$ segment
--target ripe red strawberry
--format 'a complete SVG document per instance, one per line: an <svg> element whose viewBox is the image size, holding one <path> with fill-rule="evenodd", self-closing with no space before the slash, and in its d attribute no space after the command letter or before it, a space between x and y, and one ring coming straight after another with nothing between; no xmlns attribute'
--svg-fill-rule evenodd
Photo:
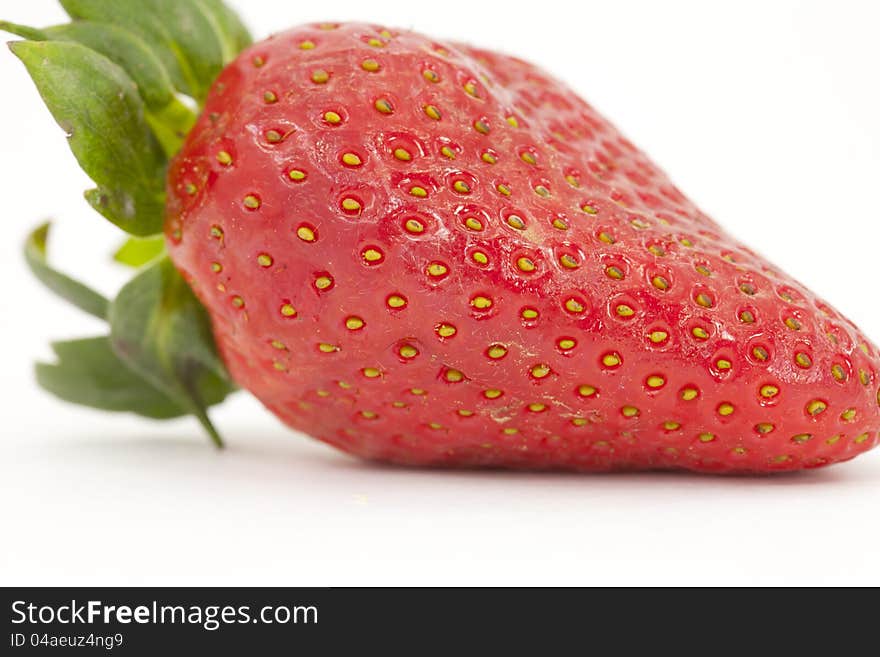
<svg viewBox="0 0 880 657"><path fill-rule="evenodd" d="M876 347L829 305L726 234L677 190L662 172L584 101L542 71L510 57L360 23L296 27L247 49L222 71L168 173L166 234L171 258L211 316L216 342L232 377L289 425L358 456L409 464L594 470L672 468L717 472L792 470L844 461L877 445L880 425L880 356Z"/></svg>

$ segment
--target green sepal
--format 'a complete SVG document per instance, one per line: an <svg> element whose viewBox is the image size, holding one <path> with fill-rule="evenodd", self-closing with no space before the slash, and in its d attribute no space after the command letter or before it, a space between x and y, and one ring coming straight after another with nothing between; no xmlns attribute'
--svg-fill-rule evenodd
<svg viewBox="0 0 880 657"><path fill-rule="evenodd" d="M113 259L121 264L136 268L140 267L150 262L165 253L165 239L163 235L143 238L133 237L126 240L113 255Z"/></svg>
<svg viewBox="0 0 880 657"><path fill-rule="evenodd" d="M225 42L231 45L233 54L230 60L242 50L251 45L252 41L251 35L236 13L224 4L223 0L200 0L201 4L213 15L223 34Z"/></svg>
<svg viewBox="0 0 880 657"><path fill-rule="evenodd" d="M145 236L161 232L164 214L164 188L165 154L144 117L144 105L132 80L123 69L102 55L78 43L57 41L18 41L8 44L12 51L24 63L51 113L68 135L68 142L81 167L97 185L99 189L86 191L86 198L93 207L109 220L131 234Z"/></svg>
<svg viewBox="0 0 880 657"><path fill-rule="evenodd" d="M129 367L167 395L176 400L198 419L218 446L223 443L205 412L208 406L221 400L235 389L217 352L207 314L186 283L167 258L162 258L143 270L121 289L109 310L110 338L113 350Z"/></svg>
<svg viewBox="0 0 880 657"><path fill-rule="evenodd" d="M47 243L51 225L48 221L32 232L26 241L24 250L26 262L34 275L48 288L58 295L85 312L102 319L106 319L109 306L109 301L102 295L88 287L51 267L48 263L47 256Z"/></svg>
<svg viewBox="0 0 880 657"><path fill-rule="evenodd" d="M210 86L225 64L233 58L239 49L235 41L241 36L227 37L226 30L231 20L224 12L213 11L198 0L140 0L136 2L121 2L117 0L61 0L62 5L71 18L110 23L129 30L154 47L176 88L200 102L204 99ZM223 20L217 19L223 13Z"/></svg>
<svg viewBox="0 0 880 657"><path fill-rule="evenodd" d="M188 411L127 367L113 350L107 336L56 342L51 345L58 360L54 363L37 363L35 367L37 381L44 389L65 401L107 411L129 412L155 419L165 419L186 415Z"/></svg>

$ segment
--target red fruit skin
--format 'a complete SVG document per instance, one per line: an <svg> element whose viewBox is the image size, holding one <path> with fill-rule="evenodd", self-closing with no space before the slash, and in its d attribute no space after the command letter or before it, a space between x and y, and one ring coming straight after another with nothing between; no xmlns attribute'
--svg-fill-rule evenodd
<svg viewBox="0 0 880 657"><path fill-rule="evenodd" d="M514 58L360 24L299 27L251 47L226 69L214 85L203 114L170 169L167 233L172 258L210 312L220 349L234 379L289 425L360 457L417 465L559 468L592 471L620 469L686 469L705 472L762 472L811 468L849 459L878 444L878 349L836 310L728 235L681 194L660 170L591 107L548 75ZM394 294L406 300L403 307L388 307ZM365 322L359 329L345 326L352 316ZM443 325L455 326L455 335L438 335ZM343 209L344 199L357 201L355 212ZM315 284L323 275L333 282L321 290ZM477 308L479 296L491 301L491 307ZM526 307L540 313L524 319Z"/></svg>

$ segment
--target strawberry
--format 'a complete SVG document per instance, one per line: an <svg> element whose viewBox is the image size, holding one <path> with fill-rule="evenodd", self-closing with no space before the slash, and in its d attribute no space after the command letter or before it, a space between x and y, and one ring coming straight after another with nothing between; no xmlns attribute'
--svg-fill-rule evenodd
<svg viewBox="0 0 880 657"><path fill-rule="evenodd" d="M593 108L543 71L511 57L362 23L300 26L247 48L221 69L193 126L179 120L155 135L171 159L167 175L164 228L170 260L195 292L187 317L195 322L205 308L227 373L289 425L357 456L404 464L576 469L685 469L707 472L763 472L817 467L852 458L880 441L880 355L875 345L831 306L726 233L682 195L663 173ZM206 379L183 376L191 369L151 370L144 364L166 347L144 351L127 315L126 299L145 298L124 288L109 314L111 352L174 402L182 393L209 428L202 407L225 396L224 371L201 356L194 361L212 377L214 395L199 394ZM158 299L179 298L168 265L153 279ZM113 202L112 188L92 203L101 211ZM180 348L175 357L192 359L193 350Z"/></svg>

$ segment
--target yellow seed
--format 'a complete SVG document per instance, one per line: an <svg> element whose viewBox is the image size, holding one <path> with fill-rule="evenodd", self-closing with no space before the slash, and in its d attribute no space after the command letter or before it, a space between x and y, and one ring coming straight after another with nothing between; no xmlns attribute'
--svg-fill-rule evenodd
<svg viewBox="0 0 880 657"><path fill-rule="evenodd" d="M273 260L271 256L267 254L260 254L257 258L258 264L263 267L269 267L273 264Z"/></svg>
<svg viewBox="0 0 880 657"><path fill-rule="evenodd" d="M511 115L511 116L506 117L506 121L510 126L515 128L519 127L519 124L516 118L516 117Z"/></svg>
<svg viewBox="0 0 880 657"><path fill-rule="evenodd" d="M372 47L379 48L385 47L385 43L381 40L372 36L366 43Z"/></svg>
<svg viewBox="0 0 880 657"><path fill-rule="evenodd" d="M428 427L433 430L442 430L446 428L442 425L442 424L434 422L428 423Z"/></svg>
<svg viewBox="0 0 880 657"><path fill-rule="evenodd" d="M414 347L410 345L404 345L399 349L399 353L401 357L409 359L413 358L419 354L418 350Z"/></svg>
<svg viewBox="0 0 880 657"><path fill-rule="evenodd" d="M301 181L305 179L307 174L303 171L298 169L291 169L288 174L289 178L294 181Z"/></svg>
<svg viewBox="0 0 880 657"><path fill-rule="evenodd" d="M667 279L662 276L657 275L652 278L652 285L656 288L664 291L669 288L669 283Z"/></svg>
<svg viewBox="0 0 880 657"><path fill-rule="evenodd" d="M474 122L473 127L480 133L485 135L489 133L490 131L489 125L483 120L478 120Z"/></svg>
<svg viewBox="0 0 880 657"><path fill-rule="evenodd" d="M769 399L774 397L779 394L779 389L777 386L768 384L761 387L760 392L761 396Z"/></svg>
<svg viewBox="0 0 880 657"><path fill-rule="evenodd" d="M680 238L679 241L681 244L687 248L692 248L694 245L692 241L690 239L686 238Z"/></svg>
<svg viewBox="0 0 880 657"><path fill-rule="evenodd" d="M217 161L221 164L225 166L229 166L233 161L231 155L226 151L220 151L216 156Z"/></svg>
<svg viewBox="0 0 880 657"><path fill-rule="evenodd" d="M698 293L695 298L696 303L701 306L706 308L710 308L714 305L712 298L708 295L704 293Z"/></svg>
<svg viewBox="0 0 880 657"><path fill-rule="evenodd" d="M684 388L681 392L681 396L684 401L689 401L693 400L697 398L699 394L698 390L694 388Z"/></svg>
<svg viewBox="0 0 880 657"><path fill-rule="evenodd" d="M838 381L844 381L847 377L846 372L842 366L838 364L834 364L831 369L832 374L834 378Z"/></svg>
<svg viewBox="0 0 880 657"><path fill-rule="evenodd" d="M488 389L483 392L484 397L488 399L496 399L502 395L503 391L496 389Z"/></svg>
<svg viewBox="0 0 880 657"><path fill-rule="evenodd" d="M464 91L469 95L473 97L478 97L477 91L477 87L473 81L467 81L463 86Z"/></svg>
<svg viewBox="0 0 880 657"><path fill-rule="evenodd" d="M521 312L521 318L528 320L533 320L539 318L539 312L532 308L524 308Z"/></svg>
<svg viewBox="0 0 880 657"><path fill-rule="evenodd" d="M423 389L419 388L410 388L410 393L417 396L423 396L427 394L427 391Z"/></svg>
<svg viewBox="0 0 880 657"><path fill-rule="evenodd" d="M603 231L598 234L597 238L603 243L611 245L615 243L616 241L614 237L608 233Z"/></svg>
<svg viewBox="0 0 880 657"><path fill-rule="evenodd" d="M444 378L449 382L455 383L460 382L464 379L464 375L461 371L454 369L448 369L445 373Z"/></svg>
<svg viewBox="0 0 880 657"><path fill-rule="evenodd" d="M342 207L346 212L353 213L359 213L362 207L360 202L355 199L350 197L346 197L342 202Z"/></svg>
<svg viewBox="0 0 880 657"><path fill-rule="evenodd" d="M629 306L625 304L619 304L615 310L616 314L621 317L630 317L635 314L635 311Z"/></svg>
<svg viewBox="0 0 880 657"><path fill-rule="evenodd" d="M387 99L381 98L375 101L374 106L378 111L384 114L389 114L393 113L394 109L391 103Z"/></svg>
<svg viewBox="0 0 880 657"><path fill-rule="evenodd" d="M211 265L211 269L213 273L218 273L222 272L223 268L221 264L217 262L213 262ZM258 256L258 260L259 262L259 258Z"/></svg>
<svg viewBox="0 0 880 657"><path fill-rule="evenodd" d="M713 433L708 432L704 432L699 435L699 440L704 443L706 443L714 441L716 437Z"/></svg>
<svg viewBox="0 0 880 657"><path fill-rule="evenodd" d="M691 332L696 339L705 340L709 338L709 333L703 328L698 326L693 328Z"/></svg>
<svg viewBox="0 0 880 657"><path fill-rule="evenodd" d="M510 427L502 429L502 433L506 435L514 435L518 433L518 429L511 427Z"/></svg>
<svg viewBox="0 0 880 657"><path fill-rule="evenodd" d="M618 354L611 353L605 354L602 358L602 362L604 366L610 368L619 366L622 362Z"/></svg>
<svg viewBox="0 0 880 657"><path fill-rule="evenodd" d="M528 405L528 410L532 412L542 412L546 410L547 406L542 403L532 403Z"/></svg>
<svg viewBox="0 0 880 657"><path fill-rule="evenodd" d="M426 115L430 118L434 120L441 120L441 114L439 110L436 106L431 105L427 105L423 108Z"/></svg>
<svg viewBox="0 0 880 657"><path fill-rule="evenodd" d="M287 371L287 368L285 364L279 361L275 360L273 362L273 368L278 371L283 372L283 371Z"/></svg>
<svg viewBox="0 0 880 657"><path fill-rule="evenodd" d="M539 379L544 378L550 374L551 370L549 366L543 364L539 364L532 367L531 372L531 377Z"/></svg>
<svg viewBox="0 0 880 657"><path fill-rule="evenodd" d="M477 219L473 217L468 217L464 222L465 226L471 230L478 231L483 231L483 224Z"/></svg>
<svg viewBox="0 0 880 657"><path fill-rule="evenodd" d="M361 159L356 153L347 152L342 156L342 160L345 165L354 167L359 166L363 163Z"/></svg>
<svg viewBox="0 0 880 657"><path fill-rule="evenodd" d="M469 185L465 181L457 180L453 185L454 190L459 193L464 194L469 194L471 190Z"/></svg>
<svg viewBox="0 0 880 657"><path fill-rule="evenodd" d="M812 366L812 360L808 354L800 352L796 354L795 359L797 365L802 368L808 368Z"/></svg>
<svg viewBox="0 0 880 657"><path fill-rule="evenodd" d="M801 329L801 325L799 321L793 317L789 317L784 320L785 325L790 329L794 331L798 331Z"/></svg>
<svg viewBox="0 0 880 657"><path fill-rule="evenodd" d="M314 242L316 239L316 235L313 229L307 226L300 226L296 232L297 236L303 241L308 242Z"/></svg>
<svg viewBox="0 0 880 657"><path fill-rule="evenodd" d="M378 61L371 59L365 59L361 64L362 69L369 72L375 72L379 71L381 67Z"/></svg>
<svg viewBox="0 0 880 657"><path fill-rule="evenodd" d="M436 277L445 276L448 272L448 268L445 264L435 262L429 264L426 270L429 276Z"/></svg>
<svg viewBox="0 0 880 657"><path fill-rule="evenodd" d="M840 415L840 419L845 422L849 422L856 418L857 412L855 408L848 408Z"/></svg>
<svg viewBox="0 0 880 657"><path fill-rule="evenodd" d="M657 330L650 333L648 337L651 342L657 344L664 342L668 339L668 333L664 331Z"/></svg>
<svg viewBox="0 0 880 657"><path fill-rule="evenodd" d="M440 324L436 330L439 336L444 337L451 337L455 335L457 331L455 327L449 324Z"/></svg>
<svg viewBox="0 0 880 657"><path fill-rule="evenodd" d="M326 122L335 125L341 123L342 117L337 113L333 111L328 111L324 113L323 117Z"/></svg>
<svg viewBox="0 0 880 657"><path fill-rule="evenodd" d="M324 353L331 353L335 352L339 350L338 346L327 343L319 343L319 350Z"/></svg>
<svg viewBox="0 0 880 657"><path fill-rule="evenodd" d="M871 377L869 373L863 369L859 369L859 375L860 381L864 387L870 384Z"/></svg>
<svg viewBox="0 0 880 657"><path fill-rule="evenodd" d="M791 441L797 444L802 444L807 442L812 439L813 435L806 433L802 434L799 434L792 437Z"/></svg>
<svg viewBox="0 0 880 657"><path fill-rule="evenodd" d="M330 396L330 392L325 390L320 389L315 392L317 396L325 398Z"/></svg>
<svg viewBox="0 0 880 657"><path fill-rule="evenodd" d="M583 304L578 301L579 300L573 298L569 298L564 302L564 306L567 311L571 313L578 314L584 312L585 308Z"/></svg>
<svg viewBox="0 0 880 657"><path fill-rule="evenodd" d="M576 340L569 338L563 338L559 340L558 339L557 344L558 348L562 350L569 350L573 349L576 345Z"/></svg>
<svg viewBox="0 0 880 657"><path fill-rule="evenodd" d="M656 389L665 386L665 381L664 377L657 375L652 375L647 378L646 382L648 387Z"/></svg>
<svg viewBox="0 0 880 657"><path fill-rule="evenodd" d="M330 75L327 71L319 69L313 72L311 76L312 81L317 84L322 84L326 83L329 79Z"/></svg>
<svg viewBox="0 0 880 657"><path fill-rule="evenodd" d="M405 230L410 233L414 234L418 234L422 233L425 229L424 224L420 221L416 219L410 218L405 223Z"/></svg>
<svg viewBox="0 0 880 657"><path fill-rule="evenodd" d="M245 304L245 303L242 297L238 296L234 296L232 299L232 303L235 307L240 308L242 308Z"/></svg>
<svg viewBox="0 0 880 657"><path fill-rule="evenodd" d="M624 277L624 275L620 268L613 266L608 266L605 270L605 274L610 278L617 280L622 280Z"/></svg>
<svg viewBox="0 0 880 657"><path fill-rule="evenodd" d="M275 93L271 91L266 91L263 97L265 102L270 104L278 101L277 97Z"/></svg>
<svg viewBox="0 0 880 657"><path fill-rule="evenodd" d="M553 219L552 224L553 227L559 230L568 230L569 226L563 219L557 217Z"/></svg>
<svg viewBox="0 0 880 657"><path fill-rule="evenodd" d="M352 387L349 383L342 381L338 381L337 384L340 388L345 389L349 389Z"/></svg>
<svg viewBox="0 0 880 657"><path fill-rule="evenodd" d="M531 272L536 269L536 265L530 258L526 257L519 257L516 262L518 269L524 272Z"/></svg>
<svg viewBox="0 0 880 657"><path fill-rule="evenodd" d="M533 165L537 164L537 161L535 157L531 152L527 151L523 151L520 155L521 159L528 164Z"/></svg>
<svg viewBox="0 0 880 657"><path fill-rule="evenodd" d="M434 71L430 69L424 69L423 72L423 76L428 82L436 83L440 81L440 76Z"/></svg>
<svg viewBox="0 0 880 657"><path fill-rule="evenodd" d="M421 198L427 197L428 193L423 187L418 186L414 186L410 188L409 193L413 196Z"/></svg>
<svg viewBox="0 0 880 657"><path fill-rule="evenodd" d="M376 262L382 260L384 256L382 252L376 249L372 248L367 248L362 252L362 256L365 261L370 262Z"/></svg>
<svg viewBox="0 0 880 657"><path fill-rule="evenodd" d="M456 155L454 150L446 145L441 148L441 154L442 154L449 159L455 159Z"/></svg>
<svg viewBox="0 0 880 657"><path fill-rule="evenodd" d="M315 285L318 289L323 290L328 288L332 286L333 282L332 278L328 276L318 276L315 281Z"/></svg>
<svg viewBox="0 0 880 657"><path fill-rule="evenodd" d="M249 209L256 209L260 207L261 203L259 198L253 195L248 195L244 197L243 204Z"/></svg>
<svg viewBox="0 0 880 657"><path fill-rule="evenodd" d="M287 317L291 317L296 316L297 312L294 307L290 304L283 304L280 311L283 316Z"/></svg>
<svg viewBox="0 0 880 657"><path fill-rule="evenodd" d="M365 324L364 320L359 317L355 316L350 316L345 320L345 325L348 330L358 330L362 328Z"/></svg>
<svg viewBox="0 0 880 657"><path fill-rule="evenodd" d="M411 154L406 149L398 147L394 149L393 154L395 158L401 161L411 161Z"/></svg>
<svg viewBox="0 0 880 657"><path fill-rule="evenodd" d="M681 426L681 424L675 421L667 421L663 423L663 428L668 431L673 431L678 430Z"/></svg>
<svg viewBox="0 0 880 657"><path fill-rule="evenodd" d="M715 364L716 368L720 370L728 370L732 368L732 362L726 359L718 359Z"/></svg>
<svg viewBox="0 0 880 657"><path fill-rule="evenodd" d="M474 415L474 412L470 410L464 409L460 409L456 411L459 416L464 417L470 417Z"/></svg>
<svg viewBox="0 0 880 657"><path fill-rule="evenodd" d="M735 410L733 405L725 402L719 405L717 409L718 414L722 416L728 416L732 414Z"/></svg>
<svg viewBox="0 0 880 657"><path fill-rule="evenodd" d="M621 408L621 414L625 417L629 418L638 416L639 412L638 408L631 406L625 406Z"/></svg>
<svg viewBox="0 0 880 657"><path fill-rule="evenodd" d="M471 257L474 261L480 264L484 265L488 263L488 258L484 252L478 251L474 251Z"/></svg>
<svg viewBox="0 0 880 657"><path fill-rule="evenodd" d="M576 417L571 419L571 424L577 427L581 427L586 425L588 422L586 418Z"/></svg>
<svg viewBox="0 0 880 657"><path fill-rule="evenodd" d="M598 391L598 389L591 385L586 384L578 386L578 394L583 397L590 397L595 395Z"/></svg>
<svg viewBox="0 0 880 657"><path fill-rule="evenodd" d="M829 445L833 445L840 441L843 437L843 436L839 434L828 438L825 442Z"/></svg>
<svg viewBox="0 0 880 657"><path fill-rule="evenodd" d="M475 296L470 300L470 305L478 309L486 309L490 308L493 304L492 299L484 296Z"/></svg>
<svg viewBox="0 0 880 657"><path fill-rule="evenodd" d="M593 206L589 204L585 204L581 206L581 210L586 213L589 214L594 215L598 213L598 209Z"/></svg>
<svg viewBox="0 0 880 657"><path fill-rule="evenodd" d="M765 361L769 358L769 354L765 348L757 346L752 349L752 354L755 359L761 361Z"/></svg>
<svg viewBox="0 0 880 657"><path fill-rule="evenodd" d="M407 300L403 297L399 295L391 295L387 300L387 305L392 308L398 309L403 307L407 305Z"/></svg>
<svg viewBox="0 0 880 657"><path fill-rule="evenodd" d="M739 314L739 318L742 323L750 324L755 322L755 318L753 313L748 310L744 310Z"/></svg>
<svg viewBox="0 0 880 657"><path fill-rule="evenodd" d="M568 254L562 254L559 259L560 264L565 268L571 269L575 269L580 266L577 260L572 256Z"/></svg>
<svg viewBox="0 0 880 657"><path fill-rule="evenodd" d="M860 444L867 441L870 438L869 433L864 433L854 438L853 441L856 444Z"/></svg>
<svg viewBox="0 0 880 657"><path fill-rule="evenodd" d="M767 434L772 432L775 428L774 424L768 423L758 423L755 427L756 431L761 434Z"/></svg>
<svg viewBox="0 0 880 657"><path fill-rule="evenodd" d="M503 358L507 354L507 350L504 346L500 345L493 345L486 352L488 357L492 359L498 359Z"/></svg>
<svg viewBox="0 0 880 657"><path fill-rule="evenodd" d="M544 185L538 185L534 187L535 193L542 197L546 198L550 196L550 191Z"/></svg>
<svg viewBox="0 0 880 657"><path fill-rule="evenodd" d="M488 152L483 152L480 158L485 162L493 165L497 163L497 158L493 154Z"/></svg>
<svg viewBox="0 0 880 657"><path fill-rule="evenodd" d="M522 230L525 228L525 224L523 220L517 215L511 214L506 219L506 223L513 228L517 230Z"/></svg>
<svg viewBox="0 0 880 657"><path fill-rule="evenodd" d="M499 193L505 196L510 196L511 190L509 186L505 184L501 183L502 184L498 184L496 188Z"/></svg>
<svg viewBox="0 0 880 657"><path fill-rule="evenodd" d="M820 400L812 400L807 404L806 409L807 413L812 416L818 415L824 412L827 408L827 404Z"/></svg>
<svg viewBox="0 0 880 657"><path fill-rule="evenodd" d="M315 48L315 43L309 40L305 40L301 42L300 41L299 48L305 50L310 50Z"/></svg>
<svg viewBox="0 0 880 657"><path fill-rule="evenodd" d="M695 270L702 275L708 277L712 277L712 272L704 265L699 264L695 266Z"/></svg>
<svg viewBox="0 0 880 657"><path fill-rule="evenodd" d="M363 375L368 378L375 378L379 377L381 373L378 368L371 367L367 367L362 369Z"/></svg>

